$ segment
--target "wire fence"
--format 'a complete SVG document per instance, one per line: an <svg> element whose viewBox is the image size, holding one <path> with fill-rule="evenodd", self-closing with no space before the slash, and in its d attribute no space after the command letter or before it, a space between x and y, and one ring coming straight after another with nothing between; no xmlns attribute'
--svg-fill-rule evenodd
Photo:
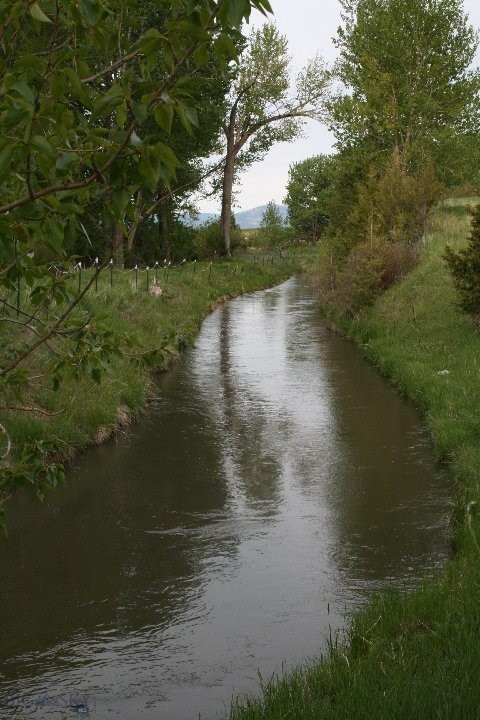
<svg viewBox="0 0 480 720"><path fill-rule="evenodd" d="M51 277L57 278L59 283L71 279L72 289L80 295L90 283L89 292L96 292L107 287L114 288L121 286L133 288L137 292L142 290L153 295L161 295L171 285L172 277L187 273L199 279L213 280L221 274L226 278L243 274L246 266L250 264L268 266L292 261L296 251L292 248L272 251L265 253L245 253L239 258L217 258L207 261L188 260L185 258L176 264L170 261L156 262L152 266L136 264L133 268L116 268L113 260L101 263L97 256L93 262L80 260L67 266L52 263L48 268ZM4 313L13 310L18 317L23 314L29 303L30 288L20 277L15 289L2 299Z"/></svg>

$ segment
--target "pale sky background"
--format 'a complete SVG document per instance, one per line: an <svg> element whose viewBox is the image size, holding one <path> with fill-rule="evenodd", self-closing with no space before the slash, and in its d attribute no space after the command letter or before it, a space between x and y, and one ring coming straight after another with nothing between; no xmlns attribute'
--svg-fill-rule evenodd
<svg viewBox="0 0 480 720"><path fill-rule="evenodd" d="M314 155L327 153L332 150L334 139L326 128L319 123L309 120L304 130L305 138L289 143L282 143L274 146L263 161L256 164L241 174L239 183L235 186L236 198L233 211L246 210L267 203L271 200L282 204L286 192L285 188L288 178L288 170L291 163L298 162ZM280 32L287 36L292 63L293 75L312 57L318 52L329 63L335 60L337 53L332 41L340 22L340 6L338 0L270 0L274 13L274 19ZM478 30L480 26L480 0L464 0L463 6L471 24ZM205 212L219 212L219 199L204 199L198 201L199 210ZM263 21L263 16L255 10L249 24L254 27L259 27ZM480 65L480 52L477 52L476 65Z"/></svg>

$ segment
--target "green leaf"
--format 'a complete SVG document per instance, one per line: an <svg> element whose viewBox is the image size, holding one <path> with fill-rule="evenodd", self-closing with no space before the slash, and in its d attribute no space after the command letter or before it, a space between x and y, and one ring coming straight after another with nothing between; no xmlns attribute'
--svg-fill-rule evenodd
<svg viewBox="0 0 480 720"><path fill-rule="evenodd" d="M163 130L168 134L170 134L174 115L174 110L172 105L166 104L161 104L155 109L154 114L155 120L159 127Z"/></svg>
<svg viewBox="0 0 480 720"><path fill-rule="evenodd" d="M121 128L123 128L128 118L128 111L126 103L122 103L116 107L115 116L117 125Z"/></svg>
<svg viewBox="0 0 480 720"><path fill-rule="evenodd" d="M49 157L55 157L56 153L48 141L42 136L38 135L34 135L31 140L31 145L37 150L41 153Z"/></svg>
<svg viewBox="0 0 480 720"><path fill-rule="evenodd" d="M30 104L34 105L35 98L30 88L24 80L21 80L14 83L11 88L16 91Z"/></svg>
<svg viewBox="0 0 480 720"><path fill-rule="evenodd" d="M44 241L47 246L52 249L55 253L59 253L62 249L64 238L65 221L56 217L52 217L47 220L45 226Z"/></svg>
<svg viewBox="0 0 480 720"><path fill-rule="evenodd" d="M162 161L170 170L174 172L175 168L181 167L182 165L175 154L172 149L162 142L158 142L155 146L155 150L158 156Z"/></svg>
<svg viewBox="0 0 480 720"><path fill-rule="evenodd" d="M48 80L53 97L58 99L62 97L68 91L69 85L65 79L59 74L53 74Z"/></svg>
<svg viewBox="0 0 480 720"><path fill-rule="evenodd" d="M95 103L93 109L93 114L96 116L103 116L109 114L115 107L123 102L124 98L124 93L123 89L119 84L115 83L108 91L106 94L100 96Z"/></svg>
<svg viewBox="0 0 480 720"><path fill-rule="evenodd" d="M210 36L203 28L187 21L181 21L174 27L181 35L194 38L203 42L209 42Z"/></svg>
<svg viewBox="0 0 480 720"><path fill-rule="evenodd" d="M206 45L202 44L197 48L193 54L193 60L195 64L199 67L201 67L207 64L209 59L209 53Z"/></svg>
<svg viewBox="0 0 480 720"><path fill-rule="evenodd" d="M92 108L92 99L86 85L82 82L80 77L73 68L68 67L63 71L70 82L73 89L77 96L86 108Z"/></svg>
<svg viewBox="0 0 480 720"><path fill-rule="evenodd" d="M134 115L138 122L143 122L147 118L148 112L146 105L142 103L138 103L134 102L132 105L132 111Z"/></svg>
<svg viewBox="0 0 480 720"><path fill-rule="evenodd" d="M196 112L195 107L179 102L175 106L175 110L178 116L186 130L191 136L193 133L192 126L198 126L198 117Z"/></svg>
<svg viewBox="0 0 480 720"><path fill-rule="evenodd" d="M32 106L28 104L24 101L20 99L11 103L7 110L0 115L0 125L9 128L20 124L31 116L32 110Z"/></svg>
<svg viewBox="0 0 480 720"><path fill-rule="evenodd" d="M17 143L8 143L0 152L0 178L2 178L10 173L10 168L13 154L17 146Z"/></svg>
<svg viewBox="0 0 480 720"><path fill-rule="evenodd" d="M273 14L273 10L268 0L252 0L252 5L258 9L261 13L265 15L268 13Z"/></svg>
<svg viewBox="0 0 480 720"><path fill-rule="evenodd" d="M30 6L29 11L33 18L41 22L48 23L52 22L42 10L37 2L35 2Z"/></svg>
<svg viewBox="0 0 480 720"><path fill-rule="evenodd" d="M79 157L74 153L62 153L58 158L56 162L56 169L63 173L67 173L79 164Z"/></svg>
<svg viewBox="0 0 480 720"><path fill-rule="evenodd" d="M238 62L238 57L236 49L234 44L232 40L229 36L225 34L221 34L217 39L215 43L215 51L217 55L221 57L226 56Z"/></svg>
<svg viewBox="0 0 480 720"><path fill-rule="evenodd" d="M144 54L148 56L157 51L162 47L165 42L165 38L159 31L154 28L150 28L150 29L146 31L143 37L139 40L137 44L141 49Z"/></svg>
<svg viewBox="0 0 480 720"><path fill-rule="evenodd" d="M250 14L250 8L247 0L229 0L229 2L224 4L223 10L221 14L221 18L227 20L227 22L235 27L239 27L241 25L244 18L248 18Z"/></svg>
<svg viewBox="0 0 480 720"><path fill-rule="evenodd" d="M79 0L79 4L83 15L88 24L94 26L99 22L101 15L101 10L100 3L96 0Z"/></svg>

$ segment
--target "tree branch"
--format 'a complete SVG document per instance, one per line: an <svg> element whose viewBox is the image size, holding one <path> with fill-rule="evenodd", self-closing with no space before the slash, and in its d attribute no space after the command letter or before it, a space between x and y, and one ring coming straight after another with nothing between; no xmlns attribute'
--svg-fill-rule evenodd
<svg viewBox="0 0 480 720"><path fill-rule="evenodd" d="M99 169L84 179L67 184L57 183L36 192L32 198L28 195L0 206L0 215L53 193L75 190L87 187L100 178L107 169L113 164L130 142L131 135L141 123L134 117L126 130L126 136L109 158ZM148 105L148 110L154 109L161 101L161 95L176 77L183 66L199 46L201 41L197 40L189 47L179 59L161 85L154 93ZM210 28L212 23L225 1L221 0L213 11L212 10L204 29Z"/></svg>

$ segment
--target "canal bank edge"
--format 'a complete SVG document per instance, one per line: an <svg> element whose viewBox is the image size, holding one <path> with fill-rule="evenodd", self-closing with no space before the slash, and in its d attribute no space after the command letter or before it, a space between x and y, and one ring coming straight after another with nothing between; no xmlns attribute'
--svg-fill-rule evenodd
<svg viewBox="0 0 480 720"><path fill-rule="evenodd" d="M365 356L402 392L417 404L431 433L439 458L451 463L455 477L455 500L452 512L454 551L445 572L424 580L416 590L405 597L393 590L386 591L353 616L345 637L331 640L327 657L311 661L289 675L264 684L261 698L235 700L229 720L256 720L281 717L362 720L413 718L424 720L435 718L467 720L480 717L480 686L477 679L480 662L480 514L476 512L480 499L480 402L479 379L480 335L476 333L472 321L458 310L452 284L443 259L445 244L457 249L465 245L469 229L469 207L475 199L446 201L436 212L419 266L352 322L334 318L336 326L355 342Z"/></svg>
<svg viewBox="0 0 480 720"><path fill-rule="evenodd" d="M113 286L102 286L88 297L90 312L108 316L115 334L132 333L142 351L152 350L161 345L163 349L163 360L153 371L123 358L116 363L98 384L84 377L79 382L66 380L58 392L41 390L38 397L32 398L38 407L46 407L51 414L38 416L16 412L2 413L2 423L8 428L12 442L11 466L19 461L20 449L25 442L53 442L61 448L51 460L69 463L84 449L107 441L119 431L138 419L154 391L152 376L155 372L163 372L181 357L182 353L194 340L203 319L220 304L230 298L279 284L303 267L312 252L307 248L282 254L235 257L231 259L190 263L184 269L170 272L161 297L138 290L127 274ZM12 486L3 489L0 495L0 508L19 489Z"/></svg>

